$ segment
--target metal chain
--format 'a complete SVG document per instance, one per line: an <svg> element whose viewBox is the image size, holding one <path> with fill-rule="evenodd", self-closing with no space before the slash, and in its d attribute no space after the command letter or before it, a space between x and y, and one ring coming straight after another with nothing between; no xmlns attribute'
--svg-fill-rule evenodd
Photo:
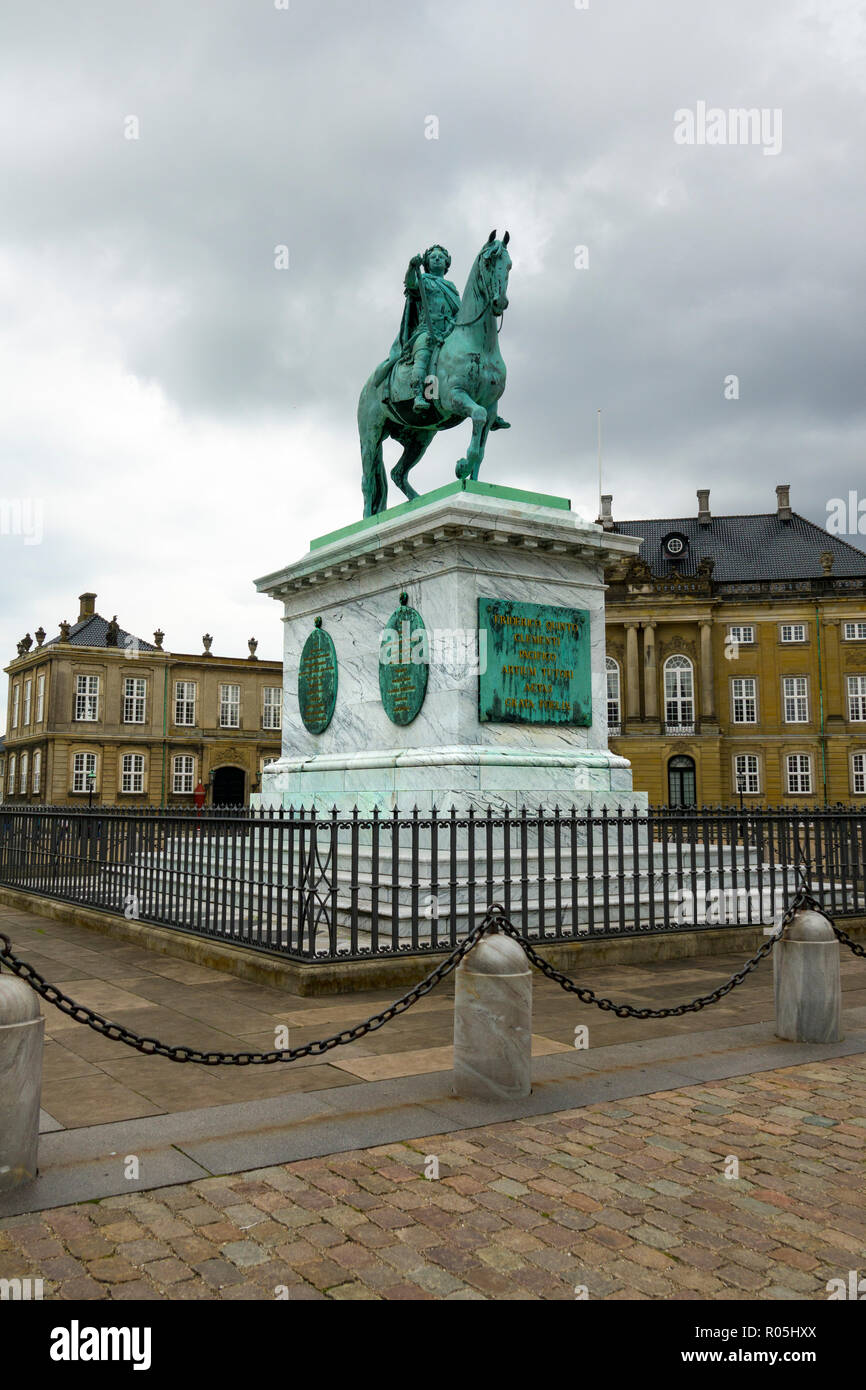
<svg viewBox="0 0 866 1390"><path fill-rule="evenodd" d="M797 911L804 906L821 913L830 923L838 939L859 956L866 957L866 949L833 924L802 881L778 928L740 970L716 989L685 1004L658 1009L640 1008L598 996L593 990L580 986L545 960L509 920L501 904L492 904L483 918L428 976L385 1010L350 1029L294 1049L266 1052L207 1052L183 1046L174 1046L140 1035L122 1025L108 1021L93 1010L79 1004L47 982L41 974L13 953L10 937L0 932L0 962L32 986L35 992L76 1021L113 1040L117 1040L146 1055L159 1055L176 1062L192 1062L208 1066L264 1064L294 1061L304 1057L320 1055L334 1048L360 1039L406 1011L445 979L487 932L496 931L516 939L535 968L583 1002L620 1016L645 1020L684 1016L717 1002L744 981L768 955Z"/></svg>
<svg viewBox="0 0 866 1390"><path fill-rule="evenodd" d="M837 939L843 944L849 947L854 954L862 958L866 958L866 946L855 941L842 929L835 922L808 890L805 882L801 876L801 881L794 901L800 906L805 906L823 916L832 928Z"/></svg>
<svg viewBox="0 0 866 1390"><path fill-rule="evenodd" d="M42 997L76 1021L84 1024L110 1039L119 1041L146 1055L158 1055L175 1062L192 1062L208 1066L264 1064L294 1061L307 1056L317 1056L334 1048L357 1040L376 1030L411 1007L451 973L482 936L494 926L495 911L491 908L485 916L433 971L411 990L384 1010L352 1028L294 1049L268 1052L205 1052L189 1047L168 1045L156 1039L139 1035L132 1030L104 1018L93 1010L79 1004L50 984L31 966L13 953L10 938L0 932L0 962L25 981Z"/></svg>
<svg viewBox="0 0 866 1390"><path fill-rule="evenodd" d="M601 997L588 987L581 987L539 955L532 945L522 937L506 917L500 905L494 904L489 912L495 914L493 924L495 928L519 941L532 964L566 991L575 994L583 1003L592 1004L621 1018L652 1019L679 1017L691 1012L697 1012L710 1004L717 1002L744 981L770 952L806 896L805 891L800 887L783 917L778 928L740 970L715 990L688 1003L659 1009L640 1008Z"/></svg>

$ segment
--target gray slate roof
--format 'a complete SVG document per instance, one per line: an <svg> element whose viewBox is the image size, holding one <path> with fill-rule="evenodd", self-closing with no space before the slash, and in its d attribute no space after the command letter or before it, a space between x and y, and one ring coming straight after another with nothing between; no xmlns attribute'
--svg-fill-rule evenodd
<svg viewBox="0 0 866 1390"><path fill-rule="evenodd" d="M71 645L86 647L106 647L105 635L110 623L98 614L93 614L71 626L69 641ZM134 645L141 651L156 651L155 645L137 637L119 628L117 646L122 650ZM44 647L59 645L59 635L44 643Z"/></svg>
<svg viewBox="0 0 866 1390"><path fill-rule="evenodd" d="M714 560L713 582L727 582L745 580L788 580L820 578L825 575L819 557L823 551L832 551L834 558L832 577L866 577L866 553L794 512L790 522L781 522L774 513L734 516L714 516L709 526L702 526L696 517L615 522L614 533L644 537L639 557L649 564L653 574L659 577L676 572L694 576L700 559L708 556ZM662 541L673 531L688 537L688 554L678 563L672 563L662 548Z"/></svg>

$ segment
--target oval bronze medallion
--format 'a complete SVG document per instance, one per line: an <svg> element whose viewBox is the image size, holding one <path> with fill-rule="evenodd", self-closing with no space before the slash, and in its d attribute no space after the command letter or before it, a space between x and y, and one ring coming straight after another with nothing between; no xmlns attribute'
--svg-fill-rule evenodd
<svg viewBox="0 0 866 1390"><path fill-rule="evenodd" d="M382 703L389 718L397 725L406 726L416 718L424 702L429 672L429 653L427 633L422 617L416 610L408 606L408 597L404 592L400 597L400 605L390 617L381 637L379 652L379 680Z"/></svg>
<svg viewBox="0 0 866 1390"><path fill-rule="evenodd" d="M333 640L321 627L321 619L317 618L315 627L306 640L301 656L298 674L298 704L303 724L310 733L317 735L323 733L330 723L335 708L338 680L337 658Z"/></svg>

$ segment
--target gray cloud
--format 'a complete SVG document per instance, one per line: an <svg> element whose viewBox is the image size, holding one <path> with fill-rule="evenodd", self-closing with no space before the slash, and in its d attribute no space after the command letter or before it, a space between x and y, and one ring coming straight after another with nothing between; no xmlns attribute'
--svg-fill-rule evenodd
<svg viewBox="0 0 866 1390"><path fill-rule="evenodd" d="M174 649L196 649L201 631L214 631L223 650L241 650L256 631L263 656L279 654L277 610L252 593L251 579L301 554L312 535L355 518L360 504L354 406L364 379L389 346L400 316L406 260L435 238L450 246L458 285L491 226L511 229L515 265L502 341L510 378L503 408L514 429L490 442L484 476L568 494L585 516L596 513L595 409L605 409L605 483L620 517L691 512L696 486L712 485L715 511L771 510L776 481L791 481L794 507L821 522L829 498L863 486L866 431L863 402L864 25L855 0L735 0L716 8L681 0L591 0L587 12L553 0L465 0L434 4L292 2L289 11L241 0L59 6L34 0L5 17L2 75L4 218L1 253L4 495L45 497L47 534L38 548L0 537L3 642L9 655L23 630L70 615L79 589L99 588L100 605L146 636L160 623ZM682 147L673 142L674 111L697 103L782 109L782 153L770 158L754 147ZM438 439L415 474L421 488L450 479L463 441ZM722 398L727 373L740 376L740 400ZM274 269L276 245L289 245L290 269ZM589 246L589 269L574 269L575 245ZM124 140L124 119L140 120L140 139ZM439 140L424 139L427 116L439 118Z"/></svg>

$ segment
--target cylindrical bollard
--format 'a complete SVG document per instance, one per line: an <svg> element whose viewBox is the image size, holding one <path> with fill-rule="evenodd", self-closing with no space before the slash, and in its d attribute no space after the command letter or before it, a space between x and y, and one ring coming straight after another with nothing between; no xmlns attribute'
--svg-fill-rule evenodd
<svg viewBox="0 0 866 1390"><path fill-rule="evenodd" d="M828 920L821 914L808 908L796 912L774 947L774 987L777 1036L787 1040L817 1043L842 1041L840 958L839 943Z"/></svg>
<svg viewBox="0 0 866 1390"><path fill-rule="evenodd" d="M37 1154L41 1090L44 1020L40 1013L38 995L23 981L5 974L0 976L0 1193L34 1181L37 1174Z"/></svg>
<svg viewBox="0 0 866 1390"><path fill-rule="evenodd" d="M531 971L522 947L512 938L497 931L484 935L457 969L455 988L453 1091L457 1096L490 1099L510 1099L528 1096L531 1091L531 1027L532 1005Z"/></svg>

